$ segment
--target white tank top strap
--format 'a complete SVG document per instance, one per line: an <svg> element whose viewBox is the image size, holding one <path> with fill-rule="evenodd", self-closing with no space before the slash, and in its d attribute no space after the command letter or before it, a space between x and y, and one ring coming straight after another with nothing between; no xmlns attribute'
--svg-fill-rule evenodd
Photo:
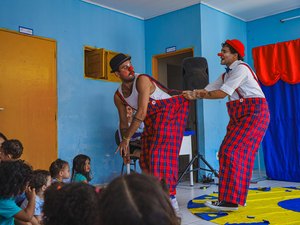
<svg viewBox="0 0 300 225"><path fill-rule="evenodd" d="M124 96L122 92L122 88L121 85L119 86L118 91L129 106L136 110L137 110L138 106L138 92L136 86L137 79L139 75L140 74L135 74L135 79L133 84L132 93L126 99ZM149 96L154 100L160 100L170 98L172 97L160 88L158 86L155 82L151 81L155 86L155 91Z"/></svg>
<svg viewBox="0 0 300 225"><path fill-rule="evenodd" d="M151 98L155 100L158 100L167 99L171 97L170 95L165 92L154 83L155 87L156 87L154 92L150 95L150 99Z"/></svg>

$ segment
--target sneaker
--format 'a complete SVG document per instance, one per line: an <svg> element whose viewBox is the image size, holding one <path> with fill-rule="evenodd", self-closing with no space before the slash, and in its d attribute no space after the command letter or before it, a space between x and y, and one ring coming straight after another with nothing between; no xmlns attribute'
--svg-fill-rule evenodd
<svg viewBox="0 0 300 225"><path fill-rule="evenodd" d="M231 203L223 201L209 201L205 202L205 205L210 208L213 209L217 210L218 211L237 211L238 209L238 204Z"/></svg>
<svg viewBox="0 0 300 225"><path fill-rule="evenodd" d="M172 205L176 213L179 212L179 207L178 202L175 196L170 196L171 205Z"/></svg>

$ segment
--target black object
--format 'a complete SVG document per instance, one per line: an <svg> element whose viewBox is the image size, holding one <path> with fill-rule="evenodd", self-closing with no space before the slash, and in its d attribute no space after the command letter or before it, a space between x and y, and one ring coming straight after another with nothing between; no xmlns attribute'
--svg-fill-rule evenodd
<svg viewBox="0 0 300 225"><path fill-rule="evenodd" d="M209 183L214 182L214 178L213 180L212 176L208 176L204 175L202 177L202 183Z"/></svg>
<svg viewBox="0 0 300 225"><path fill-rule="evenodd" d="M184 82L182 83L184 84L183 89L186 90L202 89L206 87L209 84L208 66L206 58L202 57L188 57L183 60L182 65L182 73ZM193 157L193 158L185 168L184 172L180 174L177 184L182 180L183 176L191 172L199 170L203 170L211 172L217 177L219 176L217 172L205 159L202 154L198 154ZM199 167L191 170L189 169L196 159L198 159L199 164L201 159L204 163L209 169Z"/></svg>
<svg viewBox="0 0 300 225"><path fill-rule="evenodd" d="M188 90L201 89L205 88L208 84L209 83L208 66L206 58L202 57L188 57L183 60L182 64L182 68L183 80L184 80L183 85L183 90Z"/></svg>
<svg viewBox="0 0 300 225"><path fill-rule="evenodd" d="M211 186L202 186L198 189L202 189L205 190Z"/></svg>
<svg viewBox="0 0 300 225"><path fill-rule="evenodd" d="M119 53L110 60L110 66L112 70L111 69L111 73L112 73L118 70L119 66L126 61L131 59L131 56L127 56L121 53Z"/></svg>
<svg viewBox="0 0 300 225"><path fill-rule="evenodd" d="M208 171L213 173L216 177L220 177L219 176L216 170L214 169L213 168L205 159L201 154L198 154L193 157L193 158L186 167L183 173L182 172L178 179L177 184L180 182L184 175L188 174L188 173L200 170ZM209 169L198 167L191 170L190 171L190 166L193 164L196 159L202 160L204 163ZM200 163L199 160L198 163Z"/></svg>

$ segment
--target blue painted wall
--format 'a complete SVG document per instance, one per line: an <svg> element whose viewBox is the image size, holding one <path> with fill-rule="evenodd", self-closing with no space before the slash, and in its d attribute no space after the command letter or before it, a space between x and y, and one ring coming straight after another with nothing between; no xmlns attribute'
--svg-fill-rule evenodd
<svg viewBox="0 0 300 225"><path fill-rule="evenodd" d="M194 48L194 52L195 56L199 56L200 54L201 29L200 24L200 5L198 4L186 8L165 14L145 21L145 37L146 47L145 51L146 67L146 73L152 74L152 56L159 54L164 54L166 48L172 46L176 46L176 50L187 48Z"/></svg>
<svg viewBox="0 0 300 225"><path fill-rule="evenodd" d="M108 82L84 78L84 45L93 46L130 54L137 71L145 71L145 61L144 52L145 48L144 33L144 21L90 4L77 0L26 0L1 0L0 5L0 28L18 31L19 25L34 29L34 35L50 38L57 41L57 73L58 95L58 152L60 157L71 163L74 156L81 152L91 157L94 176L92 183L102 183L107 182L114 176L119 175L121 168L121 160L119 155L113 155L116 148L114 133L118 125L118 115L113 102L113 95L119 83Z"/></svg>

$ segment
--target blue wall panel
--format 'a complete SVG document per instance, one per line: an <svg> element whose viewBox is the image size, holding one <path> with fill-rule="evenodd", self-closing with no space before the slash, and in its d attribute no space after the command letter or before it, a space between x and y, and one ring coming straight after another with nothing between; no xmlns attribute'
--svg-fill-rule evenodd
<svg viewBox="0 0 300 225"><path fill-rule="evenodd" d="M166 14L151 19L145 20L145 35L146 49L145 53L146 57L146 71L148 74L152 74L152 58L154 55L161 54L165 53L165 48L172 46L176 46L177 50L188 48L194 48L195 57L200 55L201 30L200 29L200 5L198 4L189 7Z"/></svg>

